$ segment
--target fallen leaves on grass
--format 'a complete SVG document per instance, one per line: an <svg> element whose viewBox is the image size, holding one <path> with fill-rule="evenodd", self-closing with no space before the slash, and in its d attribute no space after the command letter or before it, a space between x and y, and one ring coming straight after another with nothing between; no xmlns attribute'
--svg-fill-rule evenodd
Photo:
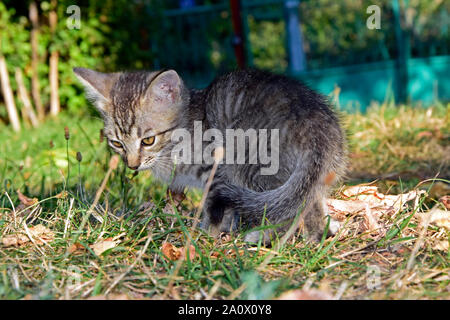
<svg viewBox="0 0 450 320"><path fill-rule="evenodd" d="M28 236L18 233L20 234L8 235L3 237L2 240L3 245L8 247L9 246L18 246L30 241L28 237Z"/></svg>
<svg viewBox="0 0 450 320"><path fill-rule="evenodd" d="M365 210L370 209L377 214L394 213L397 211L402 209L406 203L425 193L424 191L416 190L403 194L395 195L385 195L378 192L378 188L375 186L358 185L347 188L342 193L345 199L346 200L334 199L327 199L327 204L332 213L340 213L353 214Z"/></svg>
<svg viewBox="0 0 450 320"><path fill-rule="evenodd" d="M276 252L262 247L258 250L255 246L255 248L249 248L245 250L244 249L240 249L236 250L237 249L219 249L215 251L212 252L210 256L212 258L219 258L221 254L222 254L227 257L233 259L237 257L238 255L242 257L245 253L245 251L249 252L250 251L256 251L259 256L263 255L267 253L267 252L271 252L277 254Z"/></svg>
<svg viewBox="0 0 450 320"><path fill-rule="evenodd" d="M68 252L71 254L75 254L80 253L86 249L83 245L77 242L73 244L68 248Z"/></svg>
<svg viewBox="0 0 450 320"><path fill-rule="evenodd" d="M228 233L226 233L222 232L219 237L220 241L223 243L229 242L232 241L232 238L230 234Z"/></svg>
<svg viewBox="0 0 450 320"><path fill-rule="evenodd" d="M179 259L181 254L180 250L171 244L167 242L166 242L162 244L162 246L161 250L165 257L169 259L170 260L174 261Z"/></svg>
<svg viewBox="0 0 450 320"><path fill-rule="evenodd" d="M398 211L402 209L405 203L414 199L418 196L424 194L426 191L418 190L414 190L407 193L396 195L386 195L378 192L378 187L374 186L360 185L352 186L346 189L342 193L342 195L350 200L360 200L367 203L373 207L377 206L388 207L392 208Z"/></svg>
<svg viewBox="0 0 450 320"><path fill-rule="evenodd" d="M447 240L436 240L433 245L433 249L442 251L444 252L448 252L449 248L449 241Z"/></svg>
<svg viewBox="0 0 450 320"><path fill-rule="evenodd" d="M450 210L450 195L445 195L447 196L444 196L439 199L444 205L446 209Z"/></svg>
<svg viewBox="0 0 450 320"><path fill-rule="evenodd" d="M431 249L447 252L449 248L449 243L446 234L450 229L450 211L440 209L443 205L438 205L429 211L424 212L419 209L419 201L426 192L422 190L414 190L407 193L396 195L388 195L380 193L376 186L364 185L357 185L345 189L340 193L344 199L327 199L327 204L330 216L335 220L342 221L349 219L355 219L353 225L356 225L357 233L364 233L361 237L381 237L385 235L392 221L392 217L400 211L406 209L410 213L415 213L413 222L417 224L422 220L422 224L426 222L436 227L441 228L439 231L429 229L425 241ZM439 199L447 209L450 202L450 196L445 196ZM346 228L341 234L339 239L343 239L353 234ZM417 234L413 232L410 228L405 235L416 236ZM413 200L415 202L408 207L406 204Z"/></svg>
<svg viewBox="0 0 450 320"><path fill-rule="evenodd" d="M25 244L33 240L34 240L35 244L40 245L53 241L54 237L54 232L41 224L40 224L35 226L28 228L29 234L24 231L15 234L7 235L2 238L2 242L4 246L20 246Z"/></svg>
<svg viewBox="0 0 450 320"><path fill-rule="evenodd" d="M448 211L437 209L430 210L432 211L421 213L419 216L424 222L427 216L427 215L431 215L430 219L430 223L438 227L443 228L444 228L450 231L450 211Z"/></svg>
<svg viewBox="0 0 450 320"><path fill-rule="evenodd" d="M184 247L178 248L170 243L168 242L163 242L161 250L165 257L172 261L181 260L185 260L187 255L187 248ZM192 260L196 257L196 253L194 245L190 245L189 248L189 259Z"/></svg>
<svg viewBox="0 0 450 320"><path fill-rule="evenodd" d="M340 221L344 221L348 216L357 214L363 217L363 222L361 225L361 232L368 231L380 235L384 234L386 230L382 217L391 216L404 208L407 202L417 199L426 191L416 190L403 194L395 195L386 195L378 192L378 186L364 185L349 186L340 193L344 199L327 199L327 203L330 215L336 220Z"/></svg>
<svg viewBox="0 0 450 320"><path fill-rule="evenodd" d="M20 225L26 218L28 223L32 222L36 216L40 213L42 209L37 198L31 198L25 195L18 189L16 192L20 203L11 209L7 209L4 211L5 215L0 212L0 216L4 217L8 222L14 221L14 226ZM15 228L11 228L7 227L6 230L12 230L16 231ZM5 213L9 211L9 213Z"/></svg>
<svg viewBox="0 0 450 320"><path fill-rule="evenodd" d="M120 242L121 241L116 239L110 238L106 238L108 239L103 239L97 242L90 246L93 250L97 256L99 256L104 252L108 250L117 246Z"/></svg>
<svg viewBox="0 0 450 320"><path fill-rule="evenodd" d="M36 198L30 198L21 193L21 192L18 188L17 193L18 197L21 203L27 207L31 206L38 203L38 199Z"/></svg>
<svg viewBox="0 0 450 320"><path fill-rule="evenodd" d="M67 191L62 191L56 195L55 194L55 198L59 199L63 199L67 198L68 194L69 195Z"/></svg>
<svg viewBox="0 0 450 320"><path fill-rule="evenodd" d="M375 214L373 214L371 209L369 207L367 203L365 208L364 215L364 226L365 230L372 231L380 230L381 228L380 224L377 221Z"/></svg>

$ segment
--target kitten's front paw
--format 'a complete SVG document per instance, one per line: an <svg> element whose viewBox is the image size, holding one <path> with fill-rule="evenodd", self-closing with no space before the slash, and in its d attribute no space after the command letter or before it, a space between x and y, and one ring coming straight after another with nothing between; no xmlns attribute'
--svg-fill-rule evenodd
<svg viewBox="0 0 450 320"><path fill-rule="evenodd" d="M239 227L240 221L240 215L236 212L233 213L227 212L224 216L221 223L220 222L219 230L222 232L232 233L237 231Z"/></svg>
<svg viewBox="0 0 450 320"><path fill-rule="evenodd" d="M265 246L269 246L271 243L271 235L272 233L268 230L264 231L253 231L245 235L244 240L244 242L247 242L253 244L258 244L260 240L261 236L262 238L261 243Z"/></svg>
<svg viewBox="0 0 450 320"><path fill-rule="evenodd" d="M322 241L324 230L316 229L313 230L308 232L307 229L304 235L306 240L310 241L314 243L319 243ZM337 221L331 218L330 219L330 223L328 227L328 231L326 237L331 237L337 234L341 226L341 224ZM327 221L328 217L326 217L324 221Z"/></svg>
<svg viewBox="0 0 450 320"><path fill-rule="evenodd" d="M340 222L331 218L330 217L330 222L328 230L328 236L333 236L337 234L341 226Z"/></svg>

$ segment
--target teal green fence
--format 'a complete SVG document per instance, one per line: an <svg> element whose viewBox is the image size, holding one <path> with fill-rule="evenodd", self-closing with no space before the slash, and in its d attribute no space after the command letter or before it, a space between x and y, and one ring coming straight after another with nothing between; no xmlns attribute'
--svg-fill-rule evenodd
<svg viewBox="0 0 450 320"><path fill-rule="evenodd" d="M412 101L428 105L437 100L450 101L450 65L449 4L424 9L421 1L410 4L408 0L356 1L304 0L300 1L270 0L242 1L242 13L248 65L294 76L326 95L339 92L339 103L342 108L364 110L373 101L383 102L386 98L408 102ZM205 87L216 75L237 67L231 40L233 34L228 0L218 4L198 6L187 9L165 10L161 31L164 35L154 47L155 68L168 67L178 70L190 86ZM292 32L286 23L287 2L296 3L306 63L301 71L291 63ZM373 4L379 5L381 12L381 28L372 30L366 28L366 20L370 14L366 13L366 8Z"/></svg>

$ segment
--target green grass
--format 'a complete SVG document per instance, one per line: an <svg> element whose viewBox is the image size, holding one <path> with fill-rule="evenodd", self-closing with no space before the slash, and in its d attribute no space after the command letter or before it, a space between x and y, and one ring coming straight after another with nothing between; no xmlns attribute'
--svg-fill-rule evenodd
<svg viewBox="0 0 450 320"><path fill-rule="evenodd" d="M216 239L190 227L201 197L201 191L191 191L179 210L166 205L166 186L153 180L150 173L144 172L136 176L121 163L112 173L95 209L104 219L102 224L89 215L89 210L108 169L111 153L99 138L101 120L89 117L75 118L62 114L58 119L46 121L39 129L25 129L18 135L5 126L0 127L0 237L24 231L24 221L29 228L41 223L54 232L54 240L45 245L29 243L19 246L0 245L0 299L83 299L105 295L109 298L224 299L271 299L290 289L316 288L335 296L340 291L343 299L449 299L449 252L433 249L433 243L426 238L415 255L415 264L408 269L407 264L420 233L419 223L410 208L399 213L389 224L389 231L381 239L357 231L362 217L349 216L342 233L316 244L307 243L297 236L278 247L250 246L242 242L242 236L226 236ZM367 115L344 115L349 134L350 170L346 184L370 181L377 177L389 177L378 181L379 186L393 193L412 189L420 180L433 177L439 172L444 181L449 180L448 154L450 138L449 106L440 105L428 111L424 109L381 107L371 109ZM168 242L178 247L184 246L189 237L198 255L193 259L178 263L164 258L161 244ZM90 246L98 241L109 238L120 241L118 245L98 256ZM36 197L40 202L27 209L20 205L17 189L30 198ZM372 289L367 285L374 265L379 272L379 287ZM426 233L448 239L448 231L430 226ZM151 199L156 206L144 214L138 210L141 204ZM437 201L431 197L423 198L422 211ZM64 126L69 127L70 139L65 141ZM68 253L72 243L77 243L78 250ZM83 154L81 164L76 159L76 152ZM428 130L431 134L417 135ZM403 173L407 179L398 179Z"/></svg>

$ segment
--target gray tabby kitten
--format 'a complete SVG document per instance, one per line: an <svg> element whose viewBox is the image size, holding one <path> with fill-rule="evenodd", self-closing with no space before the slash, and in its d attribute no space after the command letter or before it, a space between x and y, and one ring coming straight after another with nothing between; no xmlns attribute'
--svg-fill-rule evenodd
<svg viewBox="0 0 450 320"><path fill-rule="evenodd" d="M273 175L261 175L262 164L249 164L247 152L245 164L220 164L212 183L203 214L202 227L215 234L221 231L233 231L237 229L239 222L251 227L261 225L263 217L272 224L283 224L278 230L286 230L300 210L306 236L313 241L319 241L326 225L326 210L324 201L330 185L345 173L345 139L337 118L323 97L294 79L257 70L237 70L219 77L204 90L188 90L176 71L104 73L82 68L75 68L74 72L86 88L87 95L102 115L104 122L104 133L110 147L120 155L129 168L140 171L150 169L155 176L164 181L170 182L169 189L175 192L183 192L186 186L201 188L205 185L213 164L174 164L170 153L178 141L172 141L171 136L175 129L184 128L193 134L194 121L202 121L202 130L216 129L226 135L225 129L279 129L279 170ZM246 241L257 241L260 233L255 232L247 234ZM268 243L273 231L266 231L263 238ZM269 143L268 152L274 151ZM176 173L172 177L173 167Z"/></svg>

